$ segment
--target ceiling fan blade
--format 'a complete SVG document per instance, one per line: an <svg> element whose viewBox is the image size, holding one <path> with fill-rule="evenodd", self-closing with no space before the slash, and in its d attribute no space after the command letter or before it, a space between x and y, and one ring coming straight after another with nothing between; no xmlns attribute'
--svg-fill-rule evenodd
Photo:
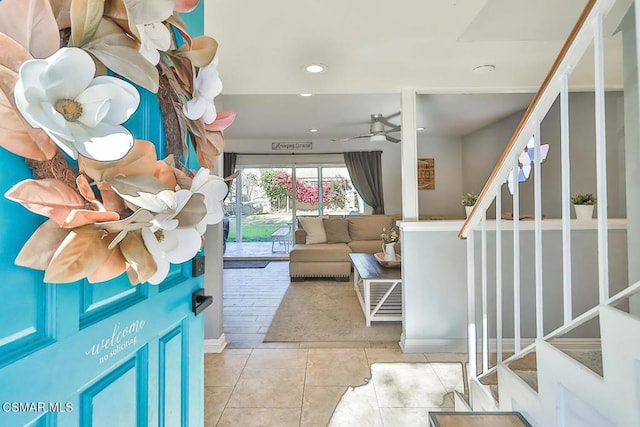
<svg viewBox="0 0 640 427"><path fill-rule="evenodd" d="M388 141L394 143L399 143L401 140L397 138L393 137L389 135L386 135L387 142Z"/></svg>
<svg viewBox="0 0 640 427"><path fill-rule="evenodd" d="M390 122L389 120L398 116L402 113L398 112L393 114L386 117L379 117L377 120L382 123L386 126L394 128L399 126L400 125Z"/></svg>
<svg viewBox="0 0 640 427"><path fill-rule="evenodd" d="M385 131L384 133L386 134L394 132L398 132L401 131L401 126L397 126L395 127L394 127Z"/></svg>
<svg viewBox="0 0 640 427"><path fill-rule="evenodd" d="M368 134L364 135L360 135L342 139L331 139L332 142L342 142L351 140L355 139L364 138L368 138L372 136L372 134Z"/></svg>

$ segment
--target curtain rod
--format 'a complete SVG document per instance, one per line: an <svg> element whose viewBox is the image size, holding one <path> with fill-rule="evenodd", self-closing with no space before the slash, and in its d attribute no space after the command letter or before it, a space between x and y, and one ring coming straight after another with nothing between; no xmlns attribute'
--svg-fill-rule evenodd
<svg viewBox="0 0 640 427"><path fill-rule="evenodd" d="M338 152L316 153L297 153L293 152L289 153L254 153L234 152L229 152L230 154L243 155L252 155L256 156L267 155L267 156L276 155L283 156L288 155L292 156L299 155L344 155L346 152ZM375 150L371 151L362 151L365 152L371 152L382 151L380 150Z"/></svg>

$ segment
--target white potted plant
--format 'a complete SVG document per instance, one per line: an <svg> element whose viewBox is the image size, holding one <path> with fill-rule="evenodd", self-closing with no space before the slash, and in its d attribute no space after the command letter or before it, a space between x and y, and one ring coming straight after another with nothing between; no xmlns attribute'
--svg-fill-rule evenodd
<svg viewBox="0 0 640 427"><path fill-rule="evenodd" d="M479 196L479 193L469 192L462 198L461 203L465 208L466 216L468 217L471 213L476 202Z"/></svg>
<svg viewBox="0 0 640 427"><path fill-rule="evenodd" d="M571 202L573 203L576 215L576 220L589 220L593 218L593 214L594 206L597 200L591 193L587 193L583 194L579 193L571 196Z"/></svg>

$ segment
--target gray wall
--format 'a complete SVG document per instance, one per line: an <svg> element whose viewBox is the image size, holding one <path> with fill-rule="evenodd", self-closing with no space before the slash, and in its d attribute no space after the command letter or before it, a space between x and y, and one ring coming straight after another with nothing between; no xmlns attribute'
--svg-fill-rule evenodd
<svg viewBox="0 0 640 427"><path fill-rule="evenodd" d="M572 248L572 294L573 318L598 305L598 282L597 229L589 230L573 230L571 234ZM549 230L543 232L543 281L544 333L549 333L563 325L562 242L562 234L560 230ZM521 313L521 330L522 338L535 338L535 270L534 231L521 231L520 247ZM506 231L502 235L503 325L503 338L513 338L513 233ZM627 288L627 257L626 250L627 240L626 230L609 230L609 276L610 296ZM488 290L489 334L492 339L496 336L495 317L496 310L495 293L495 231L489 231L487 237L487 276ZM476 272L476 310L478 322L481 322L481 234L478 230L475 234ZM599 337L599 328L596 320L584 325L571 333L566 337Z"/></svg>
<svg viewBox="0 0 640 427"><path fill-rule="evenodd" d="M402 225L403 281L403 333L401 344L405 352L465 352L467 320L467 283L466 242L457 238L457 232L463 221L444 221L442 230L439 223L430 230L406 231L411 224ZM598 305L597 229L577 230L572 231L572 291L573 318ZM544 333L549 333L563 324L562 248L561 230L546 230L543 234L543 284ZM534 339L536 333L535 312L534 233L529 222L529 229L521 231L520 251L521 335L523 339ZM514 320L513 283L513 233L506 230L502 236L502 292L503 338L512 341ZM609 231L609 275L611 296L627 287L626 230L615 229ZM487 290L489 338L494 339L496 334L495 249L495 231L489 231L487 237ZM476 327L479 340L482 332L482 303L481 234L475 232ZM570 338L599 338L597 319L581 326L564 337Z"/></svg>
<svg viewBox="0 0 640 427"><path fill-rule="evenodd" d="M569 99L571 155L571 194L580 193L596 193L595 152L594 97L593 93L571 93ZM468 135L462 138L463 191L480 191L500 157L524 112L520 112ZM606 107L607 162L608 182L608 216L614 218L626 218L624 151L624 105L622 92L608 92L605 99ZM555 102L541 125L543 143L550 143L550 151L547 159L542 168L543 197L542 202L544 216L558 219L561 215L561 174L559 101ZM521 213L533 213L533 179L521 184ZM510 211L511 198L505 185L503 189L503 211Z"/></svg>
<svg viewBox="0 0 640 427"><path fill-rule="evenodd" d="M428 215L464 215L464 210L460 203L460 198L463 193L462 170L462 140L458 137L419 136L417 150L419 158L434 158L435 180L435 190L419 190L419 212L421 216Z"/></svg>
<svg viewBox="0 0 640 427"><path fill-rule="evenodd" d="M466 242L457 238L457 229L462 225L462 221L456 221L452 231L414 231L402 233L402 246L403 266L402 270L403 288L403 332L401 344L405 352L466 352L466 330L467 332Z"/></svg>

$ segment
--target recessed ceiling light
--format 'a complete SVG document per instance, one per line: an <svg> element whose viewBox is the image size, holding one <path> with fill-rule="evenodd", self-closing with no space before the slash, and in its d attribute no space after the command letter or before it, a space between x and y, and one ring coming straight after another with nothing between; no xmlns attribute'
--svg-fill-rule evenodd
<svg viewBox="0 0 640 427"><path fill-rule="evenodd" d="M310 97L314 94L308 93L300 93L299 96L304 97Z"/></svg>
<svg viewBox="0 0 640 427"><path fill-rule="evenodd" d="M416 130L419 131L424 131L425 129L425 127L417 127Z"/></svg>
<svg viewBox="0 0 640 427"><path fill-rule="evenodd" d="M311 128L307 130L310 131L308 132L314 133L318 132L318 129L314 128Z"/></svg>
<svg viewBox="0 0 640 427"><path fill-rule="evenodd" d="M322 64L316 64L310 64L306 66L305 65L305 70L310 73L320 73L324 72L327 68L327 66Z"/></svg>
<svg viewBox="0 0 640 427"><path fill-rule="evenodd" d="M495 70L496 66L492 64L484 64L486 65L481 65L473 68L472 72L482 73L491 72Z"/></svg>

